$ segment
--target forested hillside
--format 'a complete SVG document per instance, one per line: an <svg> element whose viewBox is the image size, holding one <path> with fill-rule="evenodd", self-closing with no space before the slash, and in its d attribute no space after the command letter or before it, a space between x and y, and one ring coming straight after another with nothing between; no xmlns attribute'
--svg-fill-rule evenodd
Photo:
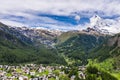
<svg viewBox="0 0 120 80"><path fill-rule="evenodd" d="M24 41L21 40L15 36L6 32L2 30L0 30L0 63L3 64L3 63L8 64L24 63L32 62L37 63L50 64L52 63L65 64L65 62L63 58L59 56L58 55L56 51L51 49L48 49L42 45L38 47L34 47L31 43L29 44Z"/></svg>

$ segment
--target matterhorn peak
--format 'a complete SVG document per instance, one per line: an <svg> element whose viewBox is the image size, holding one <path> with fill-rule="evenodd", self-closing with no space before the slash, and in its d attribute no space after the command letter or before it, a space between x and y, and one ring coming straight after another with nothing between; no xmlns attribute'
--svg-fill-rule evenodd
<svg viewBox="0 0 120 80"><path fill-rule="evenodd" d="M106 34L113 34L120 33L120 26L119 28L120 22L116 21L118 20L106 19L99 17L101 16L95 15L94 16L90 18L90 22L89 27L90 28L99 33Z"/></svg>
<svg viewBox="0 0 120 80"><path fill-rule="evenodd" d="M101 19L102 18L97 15L94 15L94 16L90 18L90 23L91 27L95 26Z"/></svg>

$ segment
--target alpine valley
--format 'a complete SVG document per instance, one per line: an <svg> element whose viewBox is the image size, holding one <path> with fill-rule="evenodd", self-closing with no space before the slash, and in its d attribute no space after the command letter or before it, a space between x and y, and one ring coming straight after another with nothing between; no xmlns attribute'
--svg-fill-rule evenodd
<svg viewBox="0 0 120 80"><path fill-rule="evenodd" d="M0 64L16 64L31 63L40 64L59 65L79 66L86 65L92 65L99 66L101 70L102 69L110 71L114 70L115 71L120 71L120 28L118 27L114 27L114 24L116 24L116 22L109 21L101 18L97 15L96 15L91 18L90 19L90 23L87 27L86 29L80 30L63 31L57 30L53 30L38 28L21 27L17 27L9 26L3 23L0 23ZM94 80L92 79L87 79L90 80ZM101 80L105 80L107 79L103 79ZM107 80L111 80L113 79L109 79ZM101 79L96 79L99 80Z"/></svg>

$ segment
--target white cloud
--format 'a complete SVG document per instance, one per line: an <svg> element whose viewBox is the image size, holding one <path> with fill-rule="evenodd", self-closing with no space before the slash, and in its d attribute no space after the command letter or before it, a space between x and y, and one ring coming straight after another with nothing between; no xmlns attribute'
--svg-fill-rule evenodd
<svg viewBox="0 0 120 80"><path fill-rule="evenodd" d="M51 25L55 24L56 27L57 26L62 26L63 24L64 28L66 25L67 29L70 24L65 24L59 21L51 19L52 18L37 16L36 14L32 14L32 11L40 12L41 13L51 14L60 15L69 16L71 15L76 17L74 19L77 21L79 21L81 17L81 15L84 15L86 17L90 17L94 15L96 11L101 16L109 16L120 15L120 1L118 0L13 0L15 1L7 0L0 0L0 17L1 21L8 23L12 25L29 25L30 23L34 23L34 20L36 25L36 19L39 25L39 20L43 22L47 25L53 24ZM24 21L28 23L24 24L26 23L15 22L20 19L15 18L16 21L14 21L8 18L9 19L7 19L2 16L6 16L9 15L22 16L28 20L30 21ZM56 25L57 24L62 24L60 25ZM74 13L77 12L78 14ZM79 26L81 25L76 25ZM76 26L75 27L76 29Z"/></svg>
<svg viewBox="0 0 120 80"><path fill-rule="evenodd" d="M79 21L80 20L80 16L78 15L76 15L75 18L76 21Z"/></svg>
<svg viewBox="0 0 120 80"><path fill-rule="evenodd" d="M9 20L4 19L0 19L1 22L7 25L12 26L18 27L25 26L27 27L28 25L21 23Z"/></svg>
<svg viewBox="0 0 120 80"><path fill-rule="evenodd" d="M109 14L109 15L112 14L120 14L120 1L118 0L13 0L15 1L7 0L1 0L0 7L1 12L2 12L6 13L4 12L15 11L21 11L30 10L34 10L42 12L49 12L51 13L61 15L59 14L63 15L61 14L65 15L69 15L71 12L80 11L103 11L106 15Z"/></svg>
<svg viewBox="0 0 120 80"><path fill-rule="evenodd" d="M104 22L110 26L105 26L104 29L105 29L112 33L119 33L120 31L120 21L119 23L120 18L119 20L106 19L103 21L106 21Z"/></svg>

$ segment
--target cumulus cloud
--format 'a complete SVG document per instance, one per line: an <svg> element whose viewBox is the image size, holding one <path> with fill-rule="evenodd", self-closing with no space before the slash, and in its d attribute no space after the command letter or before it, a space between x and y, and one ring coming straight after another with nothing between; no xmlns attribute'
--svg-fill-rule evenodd
<svg viewBox="0 0 120 80"><path fill-rule="evenodd" d="M80 16L78 15L76 15L75 18L76 21L79 21L80 20Z"/></svg>
<svg viewBox="0 0 120 80"><path fill-rule="evenodd" d="M120 1L118 0L13 0L15 1L7 0L2 0L1 3L0 8L1 12L5 13L11 11L17 11L15 10L19 11L30 10L34 10L42 12L49 12L51 13L61 15L59 14L64 15L68 15L72 13L72 12L81 11L101 11L105 14L107 15L110 14L120 14Z"/></svg>
<svg viewBox="0 0 120 80"><path fill-rule="evenodd" d="M88 18L94 15L95 14L97 14L103 17L110 16L110 17L115 16L120 16L120 1L118 0L13 0L15 1L7 0L0 0L0 21L6 22L7 25L7 23L13 25L13 22L18 24L27 25L32 26L30 25L37 24L43 24L43 23L48 26L49 24L49 26L53 25L58 26L63 26L68 28L70 26L80 26L80 24L76 25L73 25L60 20L54 19L50 17L46 16L42 17L44 16L38 15L42 13L43 14L55 15L62 16L67 16L69 17L74 16L73 19L74 21L75 19L77 23L81 18L82 17L88 17Z"/></svg>

